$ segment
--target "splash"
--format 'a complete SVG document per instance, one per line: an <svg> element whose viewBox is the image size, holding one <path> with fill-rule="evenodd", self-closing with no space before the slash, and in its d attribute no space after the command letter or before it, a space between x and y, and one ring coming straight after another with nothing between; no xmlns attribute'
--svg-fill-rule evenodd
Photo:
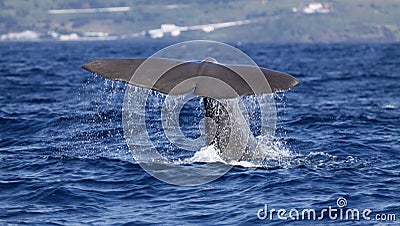
<svg viewBox="0 0 400 226"><path fill-rule="evenodd" d="M82 110L80 115L72 116L84 126L79 129L72 127L70 137L73 142L67 147L63 147L60 154L71 157L96 158L101 157L122 159L126 160L133 155L137 161L158 163L163 162L171 163L171 158L175 159L172 164L220 163L228 165L239 166L247 168L267 168L273 165L283 165L296 156L282 143L277 141L271 141L271 135L266 136L258 135L274 129L264 126L275 122L272 113L276 113L269 102L272 96L266 95L255 97L243 97L240 107L249 126L257 120L263 120L259 125L252 125L252 129L259 130L254 133L256 140L256 153L262 160L257 159L235 160L224 160L220 151L213 146L204 146L205 141L204 134L204 121L189 121L193 124L186 132L178 118L181 110L186 108L198 117L205 117L200 113L204 111L202 99L198 98L189 103L188 100L193 99L193 93L186 96L170 96L132 86L127 87L133 91L129 99L132 104L131 114L135 115L130 122L136 139L134 145L138 151L134 154L127 150L121 128L120 115L122 92L126 87L122 82L103 80L96 76L92 76L79 91L80 100L84 97L91 96L91 102L81 102L79 106ZM149 144L143 141L147 138L147 133L138 133L143 129L148 132L151 125L143 123L144 121L135 119L143 118L154 113L150 108L148 112L141 111L134 106L145 105L146 101L152 101L155 107L159 108L160 116L165 119L160 121L165 134L179 148L192 150L183 154L176 151L176 147L172 147L164 144L158 140L158 151L170 152L173 154L161 159L150 150ZM257 110L256 105L269 111L268 117L261 117ZM193 138L193 130L198 130L200 136ZM155 97L147 100L146 95ZM154 139L159 138L155 132ZM100 90L95 93L91 90ZM188 117L187 115L180 116Z"/></svg>
<svg viewBox="0 0 400 226"><path fill-rule="evenodd" d="M191 157L178 161L173 162L176 164L206 163L221 163L236 166L240 166L246 168L268 168L274 163L273 165L280 165L287 164L297 156L288 149L280 142L277 141L268 145L262 144L258 147L258 152L262 152L263 160L262 162L252 161L251 159L245 160L224 160L220 155L220 150L216 148L212 145L203 147L198 151Z"/></svg>
<svg viewBox="0 0 400 226"><path fill-rule="evenodd" d="M220 151L212 145L201 148L199 151L195 152L194 156L187 159L182 162L191 163L197 163L195 162L204 163L211 163L218 162L227 164L226 163L220 156L219 153Z"/></svg>

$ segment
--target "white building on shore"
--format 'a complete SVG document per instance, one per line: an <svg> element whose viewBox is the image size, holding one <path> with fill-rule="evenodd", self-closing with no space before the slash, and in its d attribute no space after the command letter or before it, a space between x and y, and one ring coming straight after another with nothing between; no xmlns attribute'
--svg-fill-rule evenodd
<svg viewBox="0 0 400 226"><path fill-rule="evenodd" d="M304 8L303 9L303 13L309 14L320 13L329 13L331 12L330 7L330 5L325 3L315 2L311 2Z"/></svg>

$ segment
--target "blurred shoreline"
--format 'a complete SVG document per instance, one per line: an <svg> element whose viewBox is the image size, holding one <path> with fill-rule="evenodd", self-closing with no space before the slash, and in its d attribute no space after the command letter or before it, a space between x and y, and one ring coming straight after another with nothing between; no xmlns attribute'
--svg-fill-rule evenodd
<svg viewBox="0 0 400 226"><path fill-rule="evenodd" d="M400 2L396 0L357 0L349 1L339 0L335 1L283 0L279 1L267 0L257 0L245 1L241 0L225 1L220 0L207 2L198 0L192 1L128 1L124 0L112 1L102 1L90 0L65 2L60 0L24 1L0 0L0 41L15 40L28 41L37 40L82 41L117 40L143 40L156 39L180 41L198 39L208 39L227 42L314 43L396 42L400 42L400 21L399 16Z"/></svg>

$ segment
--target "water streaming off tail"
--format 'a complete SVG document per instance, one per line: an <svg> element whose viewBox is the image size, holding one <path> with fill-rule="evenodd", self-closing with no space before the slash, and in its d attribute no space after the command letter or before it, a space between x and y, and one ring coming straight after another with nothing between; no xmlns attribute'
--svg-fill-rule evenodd
<svg viewBox="0 0 400 226"><path fill-rule="evenodd" d="M123 131L121 121L121 112L124 90L126 85L121 82L104 80L96 76L92 76L87 81L79 90L78 96L79 100L75 110L71 111L73 113L67 117L81 126L77 127L73 124L63 123L63 125L70 127L68 135L71 141L65 146L61 147L58 151L60 155L71 157L86 157L93 158L102 157L124 159L129 159L131 158L126 147L123 137Z"/></svg>
<svg viewBox="0 0 400 226"><path fill-rule="evenodd" d="M77 107L83 113L71 115L73 119L83 126L79 129L71 126L69 137L73 141L58 150L61 155L72 157L104 157L124 159L131 159L132 155L137 162L161 162L179 164L189 164L199 162L221 162L225 164L238 165L246 167L266 167L286 164L296 156L290 151L288 147L275 136L276 113L274 95L243 96L238 102L238 106L254 139L251 151L253 155L251 159L224 160L220 154L220 150L212 146L206 146L206 139L204 117L204 106L203 99L190 93L185 95L175 96L166 95L146 89L127 85L121 82L104 80L96 76L91 76L79 90L79 96L82 100ZM124 96L128 104L123 105L123 96L126 89L128 96ZM245 128L237 127L234 131L239 131ZM125 126L123 121L128 122Z"/></svg>
<svg viewBox="0 0 400 226"><path fill-rule="evenodd" d="M225 159L218 148L206 146L205 119L203 98L190 93L178 96L166 95L142 88L129 86L125 96L125 103L123 107L124 130L126 141L136 161L143 162L166 162L183 163L206 162L223 162L229 164L243 164L238 162L248 162L247 165L262 166L264 161L280 161L291 156L290 150L274 139L276 120L276 112L273 95L244 96L236 100L227 101L231 104L235 104L241 116L241 123L235 123L236 127L232 129L233 133L243 133L247 128L251 133L248 140L244 140L245 144L236 144L243 146L242 154L250 155L246 151L250 152L251 157L246 159L239 158L235 159ZM244 150L248 144L251 150Z"/></svg>

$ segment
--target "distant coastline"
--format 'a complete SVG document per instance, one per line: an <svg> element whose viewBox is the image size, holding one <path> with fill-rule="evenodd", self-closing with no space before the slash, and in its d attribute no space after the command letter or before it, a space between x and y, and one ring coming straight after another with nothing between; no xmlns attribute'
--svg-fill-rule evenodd
<svg viewBox="0 0 400 226"><path fill-rule="evenodd" d="M360 42L400 42L400 2L395 0L361 0L347 1L343 0L333 1L285 0L279 1L265 0L243 1L236 0L230 1L213 1L206 3L199 1L168 3L151 0L143 2L139 1L107 1L101 2L88 0L67 2L59 0L23 1L4 0L0 2L0 31L1 41L27 41L44 40L77 41L121 40L130 39L165 39L169 40L210 39L222 41L247 42L266 42L283 43L292 42L307 43Z"/></svg>

